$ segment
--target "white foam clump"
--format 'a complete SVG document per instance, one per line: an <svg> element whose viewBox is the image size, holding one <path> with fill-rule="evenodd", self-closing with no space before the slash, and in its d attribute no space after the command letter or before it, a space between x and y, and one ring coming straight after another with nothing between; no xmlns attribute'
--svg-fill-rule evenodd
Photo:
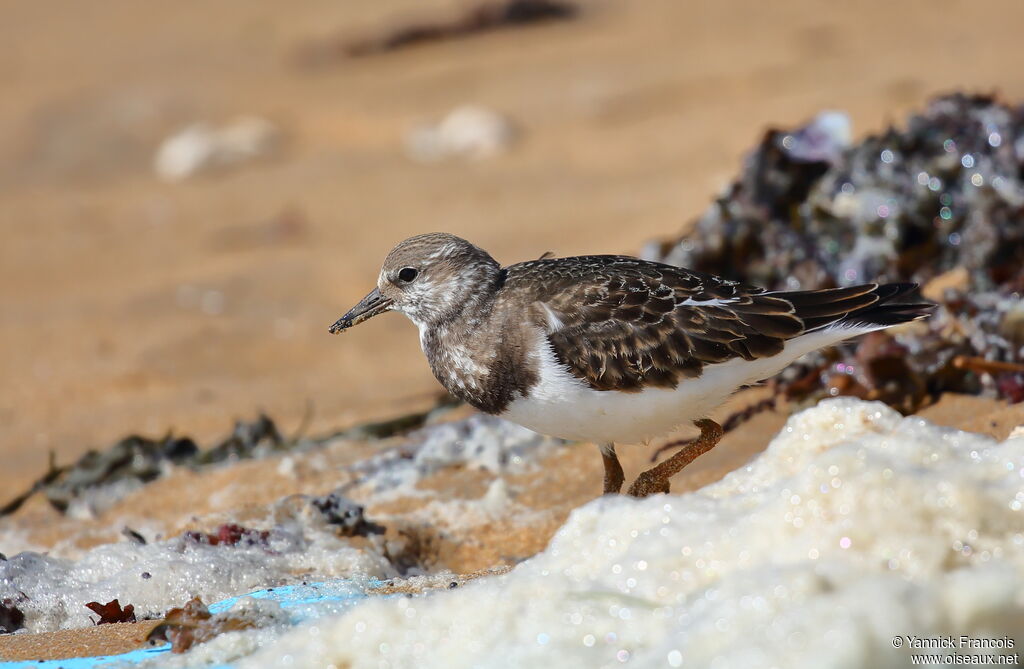
<svg viewBox="0 0 1024 669"><path fill-rule="evenodd" d="M366 483L376 494L375 500L382 500L382 493L392 491L401 495L416 496L422 494L417 488L420 481L442 469L459 465L472 469L485 470L497 475L524 471L564 442L546 437L509 422L490 416L478 414L462 421L437 424L419 431L400 447L369 459L355 467Z"/></svg>
<svg viewBox="0 0 1024 669"><path fill-rule="evenodd" d="M839 398L794 415L764 453L746 467L693 494L646 498L604 497L575 511L545 551L508 574L419 598L370 600L337 618L292 631L239 666L471 667L566 666L656 666L733 667L906 666L910 650L893 650L895 635L934 636L944 634L1014 638L1018 649L1024 641L1024 541L1021 506L1024 501L1024 438L998 443L978 435L939 428L917 417L903 418L881 404Z"/></svg>
<svg viewBox="0 0 1024 669"><path fill-rule="evenodd" d="M102 545L85 552L78 560L61 559L27 551L0 562L0 599L9 598L25 613L25 627L32 632L91 626L95 614L84 606L90 601L105 603L117 597L122 605L133 604L138 619L161 617L171 608L181 606L197 595L207 604L264 587L300 581L304 578L392 577L393 567L377 551L357 549L330 531L298 527L293 523L290 527L280 526L271 531L266 545L213 546L181 538L144 545L127 542Z"/></svg>
<svg viewBox="0 0 1024 669"><path fill-rule="evenodd" d="M425 439L419 447L413 460L421 475L428 475L440 469L458 464L489 471L499 475L508 471L520 471L527 460L533 460L548 453L552 447L561 442L545 437L513 423L485 415L476 415L464 421L433 426L424 432Z"/></svg>

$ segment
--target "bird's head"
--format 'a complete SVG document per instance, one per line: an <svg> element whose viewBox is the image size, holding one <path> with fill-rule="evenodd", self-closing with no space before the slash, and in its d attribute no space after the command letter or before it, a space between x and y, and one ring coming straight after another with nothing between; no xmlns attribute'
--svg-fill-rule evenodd
<svg viewBox="0 0 1024 669"><path fill-rule="evenodd" d="M374 316L391 310L402 312L421 328L443 321L480 298L483 292L496 282L501 267L487 252L461 238L445 233L431 233L412 237L399 243L385 258L378 280L377 287L330 327L330 333L339 333Z"/></svg>

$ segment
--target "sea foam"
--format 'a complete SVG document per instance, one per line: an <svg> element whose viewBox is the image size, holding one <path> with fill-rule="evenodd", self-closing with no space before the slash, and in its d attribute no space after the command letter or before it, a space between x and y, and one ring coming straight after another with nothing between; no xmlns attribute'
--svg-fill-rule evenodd
<svg viewBox="0 0 1024 669"><path fill-rule="evenodd" d="M578 666L812 667L829 666L905 666L910 649L894 650L894 637L952 635L979 638L1007 637L1020 649L1024 639L1024 438L999 443L983 436L937 427L918 417L904 418L881 404L838 398L794 415L761 456L717 483L683 496L603 497L575 511L545 551L504 575L482 579L458 589L411 598L370 599L341 616L298 627L240 666L465 667Z"/></svg>

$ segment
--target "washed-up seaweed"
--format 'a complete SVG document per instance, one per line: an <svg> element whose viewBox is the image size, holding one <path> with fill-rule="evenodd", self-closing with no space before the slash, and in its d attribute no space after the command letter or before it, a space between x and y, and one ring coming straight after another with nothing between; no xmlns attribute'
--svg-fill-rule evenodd
<svg viewBox="0 0 1024 669"><path fill-rule="evenodd" d="M183 536L186 542L216 546L256 546L266 549L270 535L268 530L257 530L234 524L221 524L214 533L206 533L195 531L188 531Z"/></svg>
<svg viewBox="0 0 1024 669"><path fill-rule="evenodd" d="M105 604L97 602L89 602L84 605L97 614L100 618L94 623L98 625L117 623L132 623L136 622L136 618L133 605L129 604L123 607L120 604L117 598Z"/></svg>
<svg viewBox="0 0 1024 669"><path fill-rule="evenodd" d="M25 491L12 499L0 508L0 518L15 512L30 498L36 493L44 489L60 477L68 467L61 467L56 465L55 456L52 450L49 454L48 468L46 473L38 479Z"/></svg>
<svg viewBox="0 0 1024 669"><path fill-rule="evenodd" d="M231 434L221 442L208 450L196 453L195 462L199 464L208 464L220 462L231 459L238 459L249 458L260 451L267 453L284 449L287 445L273 420L262 412L254 422L236 421L235 425Z"/></svg>
<svg viewBox="0 0 1024 669"><path fill-rule="evenodd" d="M234 616L229 613L213 616L200 598L195 597L182 607L171 609L165 617L163 622L152 630L146 639L150 641L169 641L173 653L184 653L195 645L203 643L225 632L252 629L259 627L253 620L239 616Z"/></svg>
<svg viewBox="0 0 1024 669"><path fill-rule="evenodd" d="M576 16L578 10L575 5L557 0L506 0L502 2L489 2L470 7L457 17L408 23L386 31L379 35L356 39L336 38L306 44L299 49L296 59L299 64L312 67L330 63L341 57L362 57L434 42L463 38L478 34L539 23L567 20Z"/></svg>
<svg viewBox="0 0 1024 669"><path fill-rule="evenodd" d="M365 508L344 496L339 489L326 495L310 498L310 505L318 511L329 525L333 526L341 536L366 536L385 533L385 528L365 517Z"/></svg>
<svg viewBox="0 0 1024 669"><path fill-rule="evenodd" d="M262 413L255 421L237 421L230 435L209 449L202 451L191 438L168 435L158 439L134 435L122 439L106 451L90 450L73 465L64 468L60 475L42 487L49 502L60 511L66 511L72 502L86 491L124 481L146 483L161 476L168 465L195 466L221 462L231 458L246 458L283 449L287 446L273 421Z"/></svg>
<svg viewBox="0 0 1024 669"><path fill-rule="evenodd" d="M18 607L15 602L8 598L0 600L0 634L11 633L23 628L25 618L24 614Z"/></svg>
<svg viewBox="0 0 1024 669"><path fill-rule="evenodd" d="M261 414L258 419L250 423L238 421L229 437L208 450L202 451L190 437L178 437L171 434L155 439L137 435L125 437L106 450L90 450L71 465L57 466L51 457L48 471L26 491L0 508L0 517L16 512L35 492L43 492L52 506L62 512L66 511L72 502L86 492L120 482L132 482L145 483L161 476L168 465L195 466L222 461L231 457L252 457L259 452L286 448L285 444L272 420Z"/></svg>
<svg viewBox="0 0 1024 669"><path fill-rule="evenodd" d="M383 439L412 431L424 426L433 418L453 408L461 406L461 401L446 393L442 393L430 408L378 421L372 421L329 433L312 439L315 443L323 443L341 438L350 439Z"/></svg>
<svg viewBox="0 0 1024 669"><path fill-rule="evenodd" d="M277 602L252 598L244 598L229 609L213 615L199 597L194 597L182 607L169 610L163 620L146 636L149 642L170 641L172 653L184 653L194 646L208 641L223 633L279 626L289 622L290 618Z"/></svg>
<svg viewBox="0 0 1024 669"><path fill-rule="evenodd" d="M119 441L106 451L90 450L73 465L64 469L63 474L45 486L45 493L49 502L60 511L65 511L73 500L85 489L112 482L129 479L145 482L158 478L165 462L178 464L190 461L199 453L196 444L189 438L179 438L168 435L157 440L136 435L131 435Z"/></svg>
<svg viewBox="0 0 1024 669"><path fill-rule="evenodd" d="M747 159L740 176L683 237L657 246L648 255L659 260L779 290L806 290L874 281L915 281L925 286L926 295L940 303L933 317L892 332L877 333L832 351L812 354L783 373L775 386L792 399L814 399L829 395L850 395L881 400L908 414L947 392L982 394L1015 402L1024 399L1024 248L1024 107L1011 107L990 96L955 94L937 98L900 128L892 128L850 146L843 118L830 113L797 130L770 130Z"/></svg>
<svg viewBox="0 0 1024 669"><path fill-rule="evenodd" d="M72 465L58 466L51 455L48 471L27 490L0 508L0 517L16 512L35 493L42 491L53 507L62 512L67 511L71 503L86 493L117 483L146 483L164 474L169 465L200 467L230 460L259 457L291 449L301 444L314 446L338 439L382 439L419 428L436 415L459 405L458 401L444 394L431 408L380 421L374 421L315 437L303 436L309 416L305 417L295 434L287 438L283 436L272 419L262 413L254 421L237 421L230 435L207 449L201 449L190 437L177 437L170 434L158 439L132 435L122 439L105 451L91 450Z"/></svg>

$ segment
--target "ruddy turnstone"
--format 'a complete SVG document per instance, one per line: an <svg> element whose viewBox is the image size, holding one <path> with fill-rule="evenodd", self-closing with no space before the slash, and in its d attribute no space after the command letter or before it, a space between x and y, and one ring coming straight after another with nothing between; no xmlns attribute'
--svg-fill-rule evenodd
<svg viewBox="0 0 1024 669"><path fill-rule="evenodd" d="M400 311L418 326L421 345L436 378L450 393L486 413L497 415L543 434L599 444L605 465L604 493L619 493L624 477L614 444L644 443L692 420L702 435L678 453L639 475L627 492L635 497L669 491L669 478L718 442L723 429L706 416L740 387L766 379L802 355L855 336L927 316L931 305L906 300L915 283L869 284L822 290L783 292L767 290L673 266L617 255L546 258L503 267L484 250L445 232L415 236L398 244L385 258L375 289L329 328L336 334L383 312Z"/></svg>

